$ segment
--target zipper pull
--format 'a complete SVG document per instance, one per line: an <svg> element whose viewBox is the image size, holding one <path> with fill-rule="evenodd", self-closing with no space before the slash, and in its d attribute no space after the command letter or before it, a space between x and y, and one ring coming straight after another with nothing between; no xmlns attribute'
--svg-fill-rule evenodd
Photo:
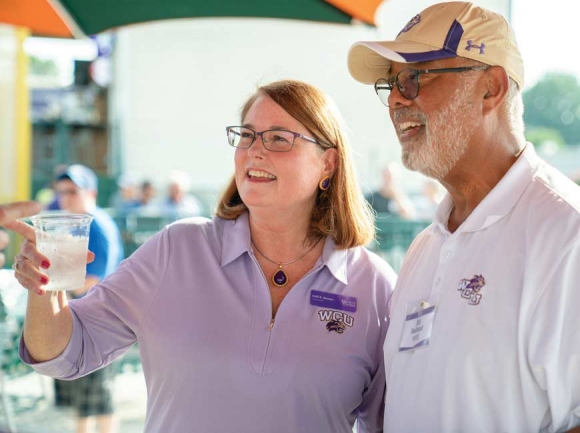
<svg viewBox="0 0 580 433"><path fill-rule="evenodd" d="M273 328L274 324L274 320L273 317L270 321L268 328L271 331Z"/></svg>

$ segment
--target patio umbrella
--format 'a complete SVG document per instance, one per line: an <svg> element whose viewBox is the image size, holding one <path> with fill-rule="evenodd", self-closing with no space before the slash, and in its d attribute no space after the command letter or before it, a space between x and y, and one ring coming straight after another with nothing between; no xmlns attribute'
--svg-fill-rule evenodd
<svg viewBox="0 0 580 433"><path fill-rule="evenodd" d="M200 17L248 17L281 18L337 23L348 23L354 18L375 26L374 15L382 0L151 0L0 0L0 22L29 28L34 35L41 36L68 37L82 37L125 25L168 19Z"/></svg>

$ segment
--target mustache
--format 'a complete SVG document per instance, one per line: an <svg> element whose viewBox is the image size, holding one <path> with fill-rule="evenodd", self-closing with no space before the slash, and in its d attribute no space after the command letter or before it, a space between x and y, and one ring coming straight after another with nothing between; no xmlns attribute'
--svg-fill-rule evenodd
<svg viewBox="0 0 580 433"><path fill-rule="evenodd" d="M412 108L408 107L404 107L399 109L394 112L394 120L399 121L402 119L410 117L416 119L422 123L426 123L427 117L422 113Z"/></svg>

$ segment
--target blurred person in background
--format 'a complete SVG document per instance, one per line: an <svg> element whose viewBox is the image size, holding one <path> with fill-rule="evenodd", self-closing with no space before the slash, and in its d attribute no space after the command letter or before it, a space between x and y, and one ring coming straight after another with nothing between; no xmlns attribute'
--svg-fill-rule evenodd
<svg viewBox="0 0 580 433"><path fill-rule="evenodd" d="M378 190L372 192L365 198L379 216L391 215L405 219L412 219L415 214L413 204L404 191L400 182L400 174L401 168L399 163L392 162L383 168L380 186Z"/></svg>
<svg viewBox="0 0 580 433"><path fill-rule="evenodd" d="M140 206L138 182L136 176L130 173L125 173L118 177L117 183L118 189L110 198L109 205L115 212L115 215L122 216L132 212Z"/></svg>
<svg viewBox="0 0 580 433"><path fill-rule="evenodd" d="M400 433L436 432L561 432L580 429L580 258L580 187L536 155L533 144L525 141L523 113L524 66L513 31L503 16L468 2L460 1L434 4L413 17L393 41L357 42L348 53L350 74L360 82L375 85L375 91L388 110L400 142L404 166L439 181L448 191L436 211L433 223L418 235L406 254L393 297L393 312L384 348L387 383L384 431Z"/></svg>
<svg viewBox="0 0 580 433"><path fill-rule="evenodd" d="M420 195L413 200L415 211L415 219L422 221L431 221L435 214L437 208L444 196L444 188L436 180L427 178L423 183Z"/></svg>
<svg viewBox="0 0 580 433"><path fill-rule="evenodd" d="M141 183L140 187L139 206L144 207L150 206L154 201L156 195L156 191L154 186L152 182L148 180L146 180Z"/></svg>
<svg viewBox="0 0 580 433"><path fill-rule="evenodd" d="M189 218L167 226L124 261L117 271L95 286L85 298L51 306L49 297L39 295L43 256L36 249L33 231L29 232L18 257L16 277L28 291L29 307L19 356L39 373L71 379L103 367L138 342L149 394L145 433L182 433L186 432L239 433L351 433L355 422L358 433L380 432L385 382L381 347L388 327L388 303L396 276L389 265L364 247L374 236L373 216L360 190L340 116L334 103L320 90L301 81L287 80L260 87L243 105L239 126L226 127L228 144L234 147L235 173L222 195L215 218Z"/></svg>
<svg viewBox="0 0 580 433"><path fill-rule="evenodd" d="M187 217L203 215L203 207L197 198L188 192L191 185L191 181L190 177L186 172L179 170L173 170L170 174L166 197L161 200L160 205L160 209L161 215L171 220L175 220Z"/></svg>
<svg viewBox="0 0 580 433"><path fill-rule="evenodd" d="M61 209L71 213L90 214L93 218L90 228L88 249L95 254L94 260L87 265L87 273L84 287L68 293L74 299L81 298L96 284L103 280L117 268L123 258L123 247L119 231L114 221L105 211L97 206L98 182L97 177L93 171L84 165L76 164L70 166L56 178L55 190ZM92 418L96 417L99 433L111 433L117 431L117 421L114 414L112 391L113 379L113 370L111 364L107 367L70 382L62 381L55 381L55 399L57 404L67 405L69 403L77 410L77 433L84 433L89 431Z"/></svg>
<svg viewBox="0 0 580 433"><path fill-rule="evenodd" d="M146 216L160 216L161 213L159 200L156 198L157 192L155 187L153 183L149 180L144 180L140 185L139 202L139 206L136 210L139 215Z"/></svg>

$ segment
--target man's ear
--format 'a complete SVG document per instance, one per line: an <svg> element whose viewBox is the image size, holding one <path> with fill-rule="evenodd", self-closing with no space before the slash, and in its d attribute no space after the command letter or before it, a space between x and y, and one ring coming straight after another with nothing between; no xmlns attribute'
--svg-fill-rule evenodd
<svg viewBox="0 0 580 433"><path fill-rule="evenodd" d="M484 115L494 110L501 105L506 96L509 89L509 78L505 70L499 66L492 66L485 71L485 77L486 91L483 97L482 105Z"/></svg>

